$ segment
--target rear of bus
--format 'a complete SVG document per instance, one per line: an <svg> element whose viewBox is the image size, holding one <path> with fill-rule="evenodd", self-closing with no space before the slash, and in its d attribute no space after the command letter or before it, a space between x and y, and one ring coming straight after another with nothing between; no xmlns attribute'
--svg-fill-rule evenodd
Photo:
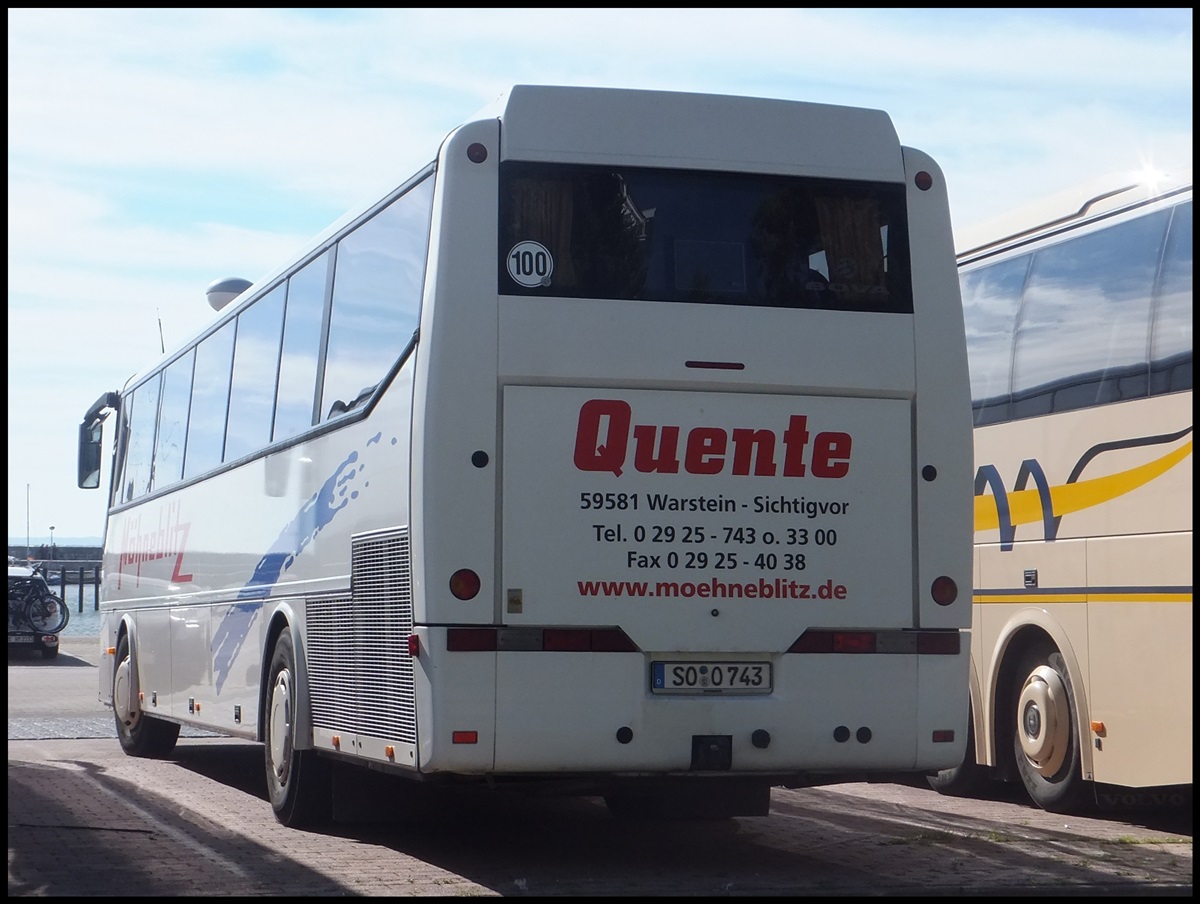
<svg viewBox="0 0 1200 904"><path fill-rule="evenodd" d="M618 807L660 792L674 801L723 800L734 815L765 813L770 785L814 783L881 772L936 770L961 760L966 735L971 523L971 437L965 344L945 185L935 161L900 144L886 113L802 103L637 91L517 87L501 100L498 115L463 124L442 146L414 390L411 546L415 648L416 768L423 774L590 781Z"/></svg>

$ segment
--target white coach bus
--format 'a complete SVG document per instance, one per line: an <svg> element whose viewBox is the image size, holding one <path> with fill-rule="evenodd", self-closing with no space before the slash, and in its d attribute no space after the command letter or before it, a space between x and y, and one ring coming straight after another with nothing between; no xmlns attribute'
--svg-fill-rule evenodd
<svg viewBox="0 0 1200 904"><path fill-rule="evenodd" d="M1052 812L1073 812L1094 805L1180 803L1190 798L1192 778L1192 623L1193 261L1191 172L1170 181L1115 180L1069 192L963 237L959 259L967 332L975 428L975 570L971 686L973 729L966 762L933 778L933 786L947 793L970 794L988 777L1022 783L1035 803Z"/></svg>
<svg viewBox="0 0 1200 904"><path fill-rule="evenodd" d="M445 138L433 162L381 199L338 223L287 264L244 289L203 333L95 404L80 427L80 486L99 486L103 419L117 412L104 562L99 698L113 707L121 745L133 756L165 756L185 725L263 742L271 802L281 823L300 826L330 817L331 773L349 763L432 782L564 787L603 796L615 814L766 815L770 790L885 772L935 770L960 762L966 745L970 607L971 431L965 340L946 189L935 161L901 144L885 112L786 101L630 90L519 86Z"/></svg>

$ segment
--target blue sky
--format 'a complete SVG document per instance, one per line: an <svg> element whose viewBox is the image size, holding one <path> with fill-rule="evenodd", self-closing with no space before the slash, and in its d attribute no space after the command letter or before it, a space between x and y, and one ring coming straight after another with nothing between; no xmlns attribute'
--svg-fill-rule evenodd
<svg viewBox="0 0 1200 904"><path fill-rule="evenodd" d="M102 535L104 494L75 488L75 429L89 404L156 358L162 340L169 349L212 320L203 291L212 280L232 274L254 279L272 269L350 208L432 160L442 136L514 83L556 83L754 95L877 108L890 112L902 142L932 154L946 173L956 231L1086 180L1143 167L1190 168L1192 149L1192 11L1188 9L399 9L8 9L9 377L9 539L39 543L54 524L56 541Z"/></svg>

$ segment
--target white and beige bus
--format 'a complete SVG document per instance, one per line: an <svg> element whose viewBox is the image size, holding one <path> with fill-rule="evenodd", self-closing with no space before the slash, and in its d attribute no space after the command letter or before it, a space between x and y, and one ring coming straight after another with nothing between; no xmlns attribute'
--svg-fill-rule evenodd
<svg viewBox="0 0 1200 904"><path fill-rule="evenodd" d="M968 343L975 430L975 568L971 671L972 747L963 765L936 775L933 786L948 793L970 793L986 777L1022 782L1038 806L1068 813L1092 805L1186 801L1192 780L1192 366L1192 190L1190 173L1170 183L1130 179L1065 194L960 241L959 261Z"/></svg>
<svg viewBox="0 0 1200 904"><path fill-rule="evenodd" d="M965 340L946 188L935 161L901 144L885 112L775 100L627 90L520 86L446 136L431 164L315 240L289 263L254 283L214 283L217 297L236 296L204 332L96 403L81 424L80 485L98 486L104 418L117 412L104 560L99 698L113 707L121 746L132 756L166 756L184 725L263 742L270 799L279 821L294 826L329 818L332 774L354 764L420 781L561 788L603 796L616 814L766 815L771 787L952 766L964 757L970 608L971 431Z"/></svg>

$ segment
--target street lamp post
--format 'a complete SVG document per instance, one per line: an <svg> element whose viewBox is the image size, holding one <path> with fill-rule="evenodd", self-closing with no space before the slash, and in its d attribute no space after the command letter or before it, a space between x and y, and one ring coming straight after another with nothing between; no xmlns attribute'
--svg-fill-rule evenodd
<svg viewBox="0 0 1200 904"><path fill-rule="evenodd" d="M51 525L49 528L50 532L50 560L54 562L55 556L54 537L53 537L55 526Z"/></svg>

